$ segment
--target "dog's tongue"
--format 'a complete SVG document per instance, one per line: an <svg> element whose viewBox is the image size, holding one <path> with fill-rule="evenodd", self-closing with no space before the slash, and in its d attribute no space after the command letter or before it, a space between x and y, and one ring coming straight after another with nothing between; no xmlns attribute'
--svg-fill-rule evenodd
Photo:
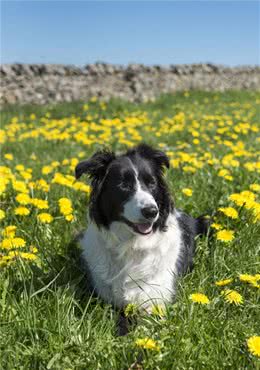
<svg viewBox="0 0 260 370"><path fill-rule="evenodd" d="M136 224L136 227L140 233L146 234L150 232L152 229L152 225L147 223L142 223L144 224Z"/></svg>

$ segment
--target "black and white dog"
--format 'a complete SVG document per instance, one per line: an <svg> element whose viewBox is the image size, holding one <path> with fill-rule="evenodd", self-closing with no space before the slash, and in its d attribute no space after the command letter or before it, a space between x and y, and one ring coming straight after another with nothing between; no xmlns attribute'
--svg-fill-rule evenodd
<svg viewBox="0 0 260 370"><path fill-rule="evenodd" d="M124 154L117 156L113 152L103 151L96 152L90 159L78 164L76 168L76 179L85 173L92 179L92 188L89 212L90 218L89 225L81 241L83 249L83 256L90 274L92 285L96 293L107 302L112 303L115 307L122 308L130 303L135 303L150 311L153 305L170 302L174 296L176 278L192 268L195 246L195 236L207 233L208 223L202 216L195 219L175 208L163 175L164 166L169 168L169 160L166 154L147 145L142 144Z"/></svg>

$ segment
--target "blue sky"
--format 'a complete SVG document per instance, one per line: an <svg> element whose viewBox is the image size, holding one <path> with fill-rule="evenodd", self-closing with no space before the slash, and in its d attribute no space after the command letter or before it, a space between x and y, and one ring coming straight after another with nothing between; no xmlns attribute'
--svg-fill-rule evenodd
<svg viewBox="0 0 260 370"><path fill-rule="evenodd" d="M1 58L3 63L21 62L26 63L61 63L82 65L99 61L121 64L132 62L151 64L170 64L208 62L220 63L228 65L259 64L259 2L255 1L119 1L36 1L25 1L1 0Z"/></svg>

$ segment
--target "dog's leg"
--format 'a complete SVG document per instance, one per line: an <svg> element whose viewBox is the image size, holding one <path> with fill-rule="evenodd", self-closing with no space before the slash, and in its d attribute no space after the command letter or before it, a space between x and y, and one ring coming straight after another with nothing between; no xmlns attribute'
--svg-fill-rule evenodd
<svg viewBox="0 0 260 370"><path fill-rule="evenodd" d="M124 336L128 334L129 332L129 321L128 317L126 317L123 308L121 311L120 309L119 315L117 321L117 332L118 336Z"/></svg>

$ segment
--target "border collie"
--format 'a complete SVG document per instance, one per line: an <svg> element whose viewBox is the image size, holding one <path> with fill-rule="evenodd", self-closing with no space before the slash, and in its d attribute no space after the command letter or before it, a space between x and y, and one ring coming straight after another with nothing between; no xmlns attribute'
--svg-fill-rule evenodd
<svg viewBox="0 0 260 370"><path fill-rule="evenodd" d="M159 305L172 301L175 294L175 284L178 276L189 271L192 267L195 248L195 237L200 234L207 234L207 221L202 217L194 218L175 208L163 175L164 166L169 168L169 160L166 154L145 144L141 144L122 155L117 156L113 153L105 150L97 152L89 159L80 163L76 167L75 173L77 180L85 172L92 180L92 190L90 198L89 214L90 218L89 225L81 240L83 251L83 258L90 276L92 288L103 300L118 308L122 308L130 303L138 304L149 312L154 304Z"/></svg>

